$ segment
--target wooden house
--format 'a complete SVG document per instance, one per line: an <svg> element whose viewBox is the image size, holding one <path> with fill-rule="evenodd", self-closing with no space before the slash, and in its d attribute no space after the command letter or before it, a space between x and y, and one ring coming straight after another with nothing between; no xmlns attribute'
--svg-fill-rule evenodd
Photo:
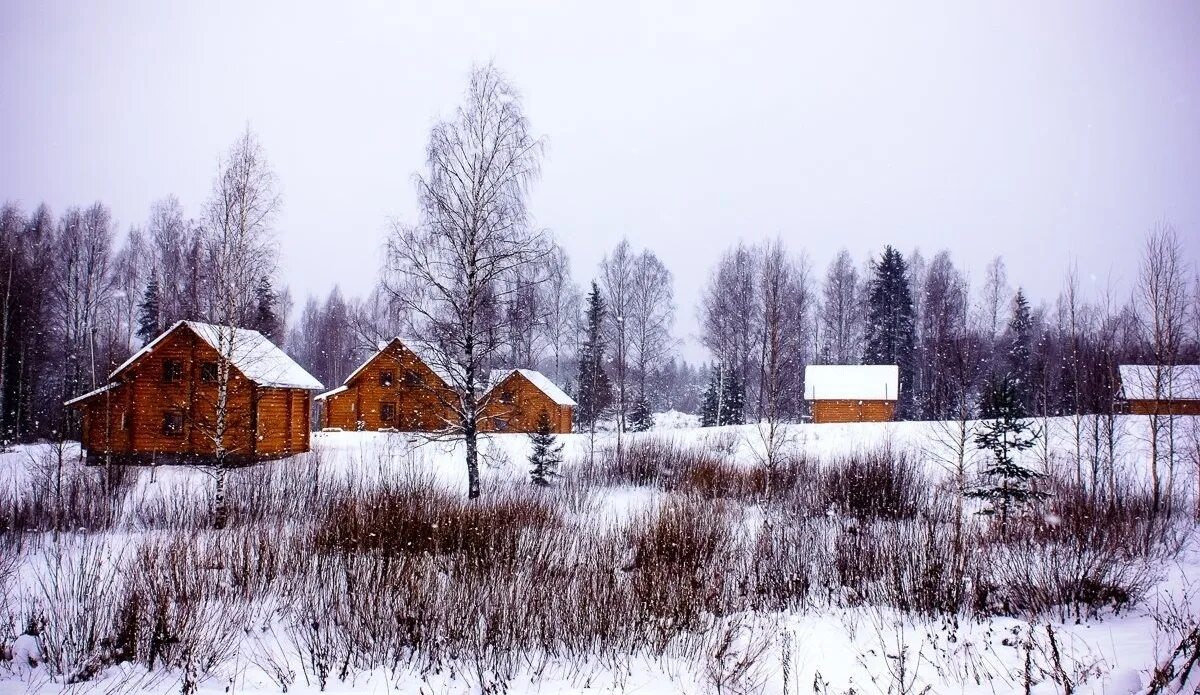
<svg viewBox="0 0 1200 695"><path fill-rule="evenodd" d="M400 338L394 338L350 374L341 386L315 397L321 408L320 425L324 429L359 430L438 431L446 428L451 416L446 404L452 402L453 392L448 382Z"/></svg>
<svg viewBox="0 0 1200 695"><path fill-rule="evenodd" d="M483 427L484 431L505 432L536 432L540 415L546 412L553 433L567 433L571 431L575 401L543 374L534 370L522 369L494 370L490 380L491 385L485 394L483 401L485 418Z"/></svg>
<svg viewBox="0 0 1200 695"><path fill-rule="evenodd" d="M894 365L808 365L805 370L804 397L811 405L813 423L862 422L885 422L893 420L899 391L899 376L898 367Z"/></svg>
<svg viewBox="0 0 1200 695"><path fill-rule="evenodd" d="M1122 396L1131 415L1200 415L1200 365L1157 366L1153 365L1121 365L1119 369Z"/></svg>
<svg viewBox="0 0 1200 695"><path fill-rule="evenodd" d="M116 369L105 386L66 402L82 412L82 443L90 463L155 464L212 460L220 447L229 463L240 464L283 457L310 450L310 391L322 389L322 385L269 340L256 331L183 320L170 327ZM223 408L217 407L223 364L227 364L227 393ZM223 431L219 431L218 411L225 412Z"/></svg>

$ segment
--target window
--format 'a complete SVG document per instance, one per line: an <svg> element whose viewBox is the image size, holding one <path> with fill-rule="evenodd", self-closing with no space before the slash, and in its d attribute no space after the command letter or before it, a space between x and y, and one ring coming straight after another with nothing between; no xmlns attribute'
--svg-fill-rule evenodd
<svg viewBox="0 0 1200 695"><path fill-rule="evenodd" d="M390 402L381 403L380 410L380 417L382 422L389 423L394 423L396 416L396 407L395 403Z"/></svg>
<svg viewBox="0 0 1200 695"><path fill-rule="evenodd" d="M508 430L509 426L509 420L501 418L497 418L495 421L495 425L496 431L504 432Z"/></svg>
<svg viewBox="0 0 1200 695"><path fill-rule="evenodd" d="M382 371L379 376L380 385L384 387L391 387L394 382L394 376L393 372L389 371Z"/></svg>
<svg viewBox="0 0 1200 695"><path fill-rule="evenodd" d="M172 383L180 380L183 373L182 364L179 360L171 359L164 359L163 364L162 381L166 383Z"/></svg>
<svg viewBox="0 0 1200 695"><path fill-rule="evenodd" d="M406 370L403 377L404 383L406 386L413 387L419 386L421 383L420 375L415 371L411 370Z"/></svg>
<svg viewBox="0 0 1200 695"><path fill-rule="evenodd" d="M514 397L512 392L506 389L502 390L499 396L499 402L502 404L512 404L514 401Z"/></svg>
<svg viewBox="0 0 1200 695"><path fill-rule="evenodd" d="M171 436L178 436L182 434L183 426L183 415L181 411L175 410L168 410L163 413L162 431L164 435Z"/></svg>
<svg viewBox="0 0 1200 695"><path fill-rule="evenodd" d="M206 362L201 365L200 373L200 377L203 382L216 382L218 378L218 373L217 364L214 362Z"/></svg>

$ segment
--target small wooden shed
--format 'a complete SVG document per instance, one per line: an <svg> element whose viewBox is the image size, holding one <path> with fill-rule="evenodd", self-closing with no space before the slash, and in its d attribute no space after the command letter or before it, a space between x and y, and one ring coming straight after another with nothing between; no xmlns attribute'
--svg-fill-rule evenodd
<svg viewBox="0 0 1200 695"><path fill-rule="evenodd" d="M885 422L893 420L899 391L899 373L897 365L808 365L805 370L804 396L811 404L813 423L866 422Z"/></svg>
<svg viewBox="0 0 1200 695"><path fill-rule="evenodd" d="M485 419L483 427L485 431L531 433L536 431L540 414L547 413L553 433L569 433L572 427L573 413L576 402L541 372L528 369L493 370L489 381L491 385L483 397Z"/></svg>
<svg viewBox="0 0 1200 695"><path fill-rule="evenodd" d="M446 381L400 338L393 338L350 374L341 386L315 397L321 408L320 425L325 429L362 430L436 431L447 428L450 412L446 404L452 402L453 391Z"/></svg>
<svg viewBox="0 0 1200 695"><path fill-rule="evenodd" d="M1200 415L1200 365L1157 366L1153 365L1120 365L1119 370L1121 385L1121 394L1127 405L1128 413L1138 415Z"/></svg>
<svg viewBox="0 0 1200 695"><path fill-rule="evenodd" d="M105 386L65 402L82 412L82 443L89 463L162 464L203 461L215 457L219 443L229 463L241 464L284 457L310 450L310 393L323 385L258 331L180 320L115 369ZM223 432L218 431L218 394L220 363L227 361L229 367Z"/></svg>

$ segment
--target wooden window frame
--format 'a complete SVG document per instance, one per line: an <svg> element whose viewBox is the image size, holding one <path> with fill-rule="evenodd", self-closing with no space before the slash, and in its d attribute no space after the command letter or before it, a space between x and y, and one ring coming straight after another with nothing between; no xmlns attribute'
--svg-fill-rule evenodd
<svg viewBox="0 0 1200 695"><path fill-rule="evenodd" d="M204 383L215 383L218 381L219 373L218 364L215 362L205 362L200 365L200 380Z"/></svg>
<svg viewBox="0 0 1200 695"><path fill-rule="evenodd" d="M386 370L379 373L379 383L382 388L391 388L395 383L395 379L394 372L390 370Z"/></svg>
<svg viewBox="0 0 1200 695"><path fill-rule="evenodd" d="M169 358L165 358L162 363L162 383L176 383L182 380L183 374L183 365L181 360Z"/></svg>
<svg viewBox="0 0 1200 695"><path fill-rule="evenodd" d="M397 421L398 410L395 402L391 401L381 402L379 411L381 423L395 424Z"/></svg>
<svg viewBox="0 0 1200 695"><path fill-rule="evenodd" d="M162 424L162 435L172 437L183 437L184 424L183 411L176 409L168 409L163 411ZM172 419L177 419L177 425L171 426Z"/></svg>

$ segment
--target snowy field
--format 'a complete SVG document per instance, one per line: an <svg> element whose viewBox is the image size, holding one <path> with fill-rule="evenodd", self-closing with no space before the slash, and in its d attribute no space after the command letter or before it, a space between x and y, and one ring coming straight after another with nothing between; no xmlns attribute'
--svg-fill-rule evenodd
<svg viewBox="0 0 1200 695"><path fill-rule="evenodd" d="M562 477L547 491L527 485L529 441L525 435L490 435L480 448L486 513L475 517L461 505L466 486L460 445L398 434L317 433L311 454L233 472L230 483L231 525L221 532L207 528L214 480L203 468L129 470L106 492L97 469L80 468L77 447L28 446L0 455L0 692L755 693L1129 693L1150 692L1156 667L1186 664L1188 653L1172 654L1200 617L1200 558L1192 538L1197 419L1177 420L1174 521L1150 524L1136 511L1096 526L1126 524L1140 539L1110 538L1112 529L1087 527L1068 540L1057 533L1072 524L1050 501L1027 541L996 542L969 503L961 517L974 551L950 553L958 461L972 477L984 455L962 445L958 423L790 425L770 436L765 425L699 429L688 415L660 414L653 432L624 436L624 456L616 458L614 433L565 435ZM1025 463L1108 499L1100 487L1120 485L1126 501L1144 498L1149 458L1145 422L1124 417L1102 438L1096 422L1063 418L1038 423L1048 442L1023 454ZM1068 605L1046 606L1031 598L1063 585L1064 574L1104 590ZM910 471L901 482L839 469L870 457ZM899 503L862 507L875 485L897 485ZM1161 692L1192 692L1200 682L1195 672ZM420 535L392 518L433 519ZM759 476L769 458L787 471L778 480ZM1000 586L1000 577L1021 578L1027 589Z"/></svg>

